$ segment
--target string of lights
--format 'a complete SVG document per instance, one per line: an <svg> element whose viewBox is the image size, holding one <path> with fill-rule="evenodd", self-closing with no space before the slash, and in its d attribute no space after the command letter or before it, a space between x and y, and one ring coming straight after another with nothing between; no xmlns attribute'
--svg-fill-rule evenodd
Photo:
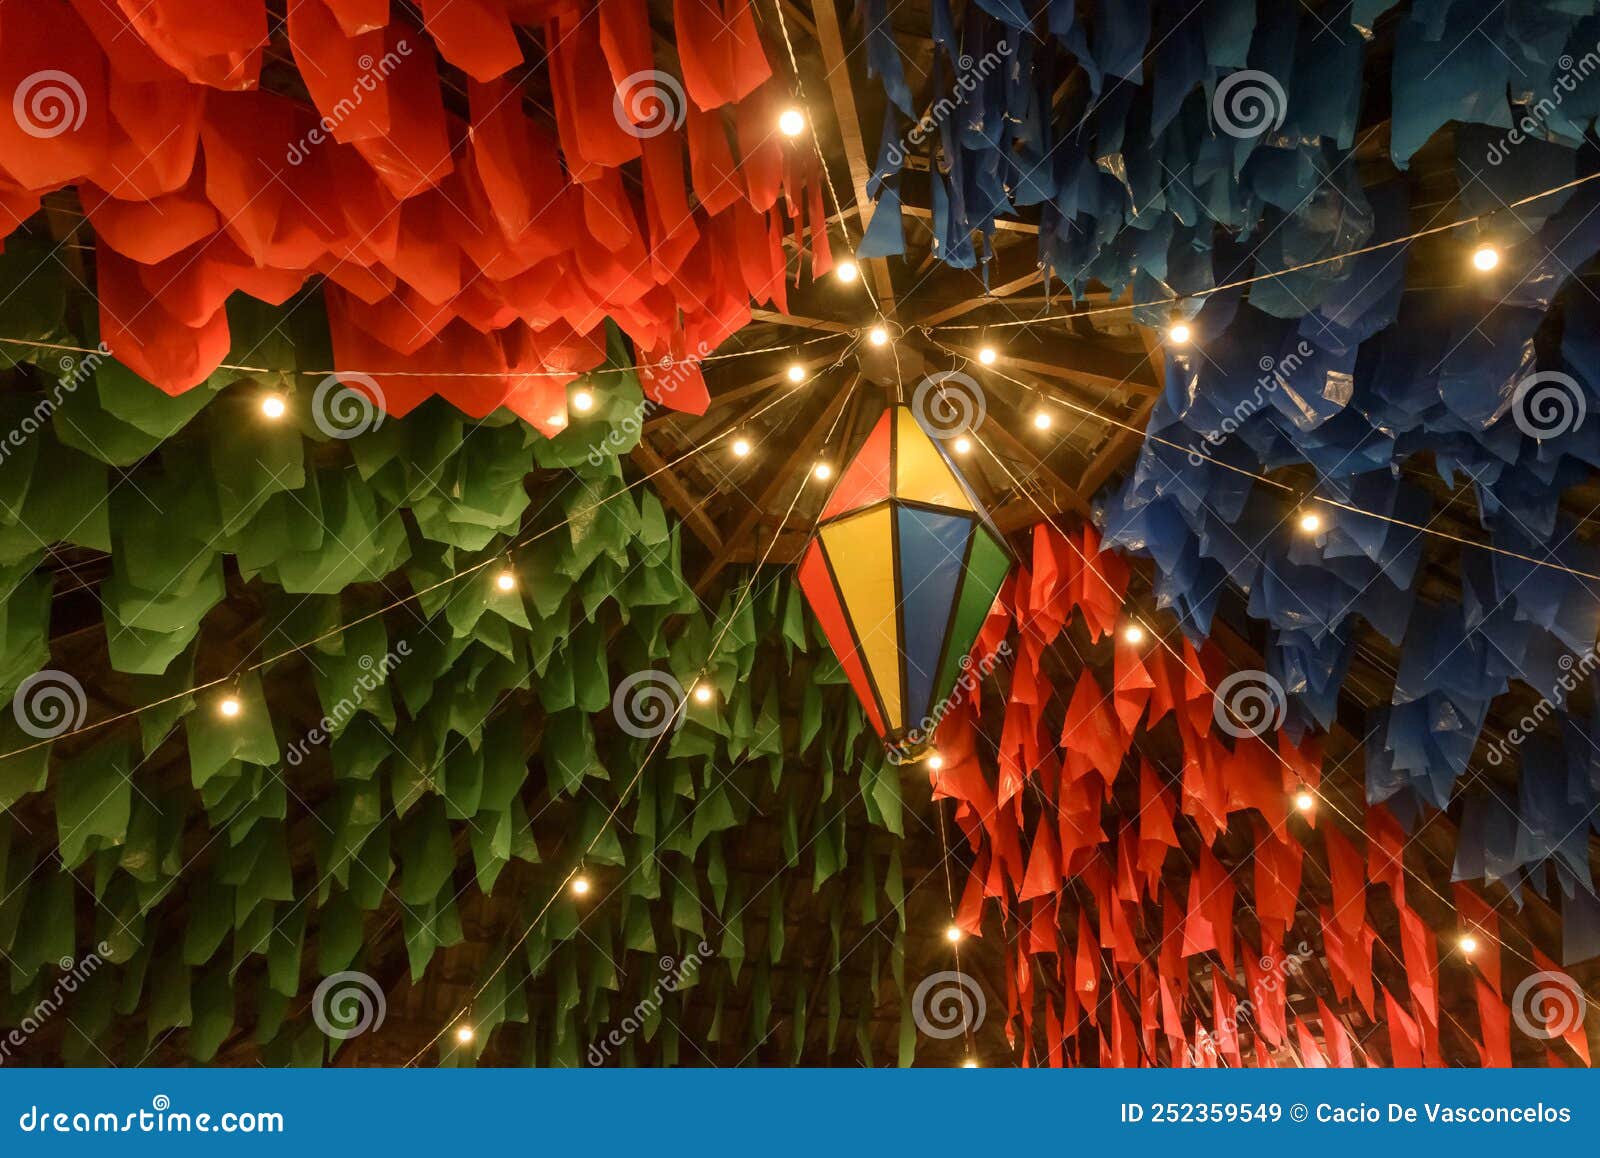
<svg viewBox="0 0 1600 1158"><path fill-rule="evenodd" d="M781 391L751 414L553 527L519 536L502 551L339 626L224 676L0 755L1 761L126 720L161 706L220 687L228 688L214 706L223 719L236 720L245 711L236 680L303 652L351 628L498 564L489 580L500 593L513 593L519 584L513 553L611 502L726 439L735 458L748 457L756 447L747 426L798 391ZM1383 251L1477 224L1495 215L1600 179L1599 172L1520 199L1493 213L1482 213L1341 253L1152 302L1126 303L992 323L921 326L919 332L968 367L974 360L938 340L937 333L1020 328L1154 308L1169 310L1175 317L1162 336L1169 345L1181 347L1198 340L1194 323L1179 316L1183 306L1223 293ZM863 338L873 348L889 347L895 338L882 319L859 330L825 334L805 340L699 357L600 367L581 373L559 370L294 370L301 377L502 378L584 378L568 399L573 412L591 413L600 401L592 384L602 375L644 371L656 372L771 354L848 338L832 368L839 366ZM406 1065L413 1065L451 1030L461 1045L475 1040L471 1011L564 892L585 900L595 889L583 865L618 816L673 727L660 731L586 847L465 1006ZM1311 536L1324 531L1323 509L1337 510L1600 583L1600 575L1491 545L1298 488L1233 464L1214 460L1221 466L1292 497L1298 530ZM755 567L757 573L770 561L781 534L812 481L826 484L834 472L826 456L808 469ZM975 428L953 441L958 454L980 446L1040 511L1042 519L1060 534L1054 518ZM1214 696L1215 691L1160 631L1150 631L1131 613L1120 630L1123 641L1137 647L1152 637ZM944 932L959 971L962 939L949 863L950 852L943 810L937 810L951 920ZM1191 449L1056 395L1051 403L1187 455ZM1328 793L1303 785L1290 796L1294 809L1308 815L1323 807L1348 825L1361 828ZM672 724L693 703L708 706L717 698L707 668L702 668L674 709ZM85 356L105 355L107 350L0 336L0 344ZM998 368L999 351L986 341L974 358L983 369L1030 392L1036 388ZM878 302L855 260L847 258L834 265L834 276L845 285L861 281L875 312ZM800 107L781 111L776 126L785 137L796 138L807 131L808 119ZM279 421L292 411L289 398L273 391L260 397L259 411L266 420ZM1487 274L1500 266L1502 254L1493 244L1479 244L1469 256L1473 269ZM825 159L813 135L823 179L847 242L850 232ZM754 587L748 583L708 651L708 666ZM802 103L805 93L780 2L775 6ZM801 361L793 361L783 371L789 385L803 386L812 374ZM275 374L270 368L225 363L218 368L242 374ZM1412 880L1453 911L1454 907L1426 878L1411 873ZM1105 581L1094 562L1062 533L1084 567ZM1458 938L1457 949L1469 957L1478 946L1470 931ZM1051 429L1050 411L1042 406L1031 421L1038 430ZM970 1026L966 1026L967 1067L978 1065ZM831 444L846 408L841 405L824 444ZM932 751L925 762L935 772L943 765L942 756ZM1501 944L1530 965L1536 962L1502 939ZM1264 745L1287 770L1290 765L1273 745Z"/></svg>
<svg viewBox="0 0 1600 1158"><path fill-rule="evenodd" d="M470 370L326 369L297 369L290 372L301 377L360 379L378 377L401 378L490 378L497 379L542 377L585 378L599 375L635 372L669 373L676 369L788 351L855 336L851 330L827 333L799 341L693 357L660 359L654 362L598 366L588 370L528 370L513 368L489 371ZM84 356L115 356L114 351L24 338L0 337L0 345L40 349ZM217 369L243 374L276 374L282 372L268 367L223 363Z"/></svg>
<svg viewBox="0 0 1600 1158"><path fill-rule="evenodd" d="M1124 641L1141 644L1148 634L1207 692L1231 714L1232 710L1225 697L1220 697L1203 672L1192 667L1166 634L1158 632L1147 633L1139 618L1131 616L1122 629ZM1028 494L1030 500L1039 511L1042 519L1070 547L1082 566L1108 586L1110 582L1097 566L1056 523L1055 516L1042 505L1029 489L1023 487L1003 458L978 435L974 433L979 445L1022 493ZM1345 813L1329 795L1302 783L1291 798L1294 808L1302 814L1310 814L1325 807L1348 826L1358 831L1363 827L1355 818ZM1412 873L1407 875L1449 911L1456 911L1453 902L1440 893L1426 877ZM1469 956L1479 947L1476 938L1470 931L1457 938L1457 949ZM1501 937L1499 943L1521 961L1537 970L1541 968L1535 960ZM1274 744L1263 744L1265 748L1285 771L1294 772L1292 767ZM1504 902L1489 904L1490 911L1494 913Z"/></svg>
<svg viewBox="0 0 1600 1158"><path fill-rule="evenodd" d="M1496 210L1479 213L1444 224L1428 227L1406 235L1356 248L1352 250L1233 280L1187 294L1146 302L1127 302L1081 310L987 323L940 324L929 328L947 332L1011 328L1125 313L1140 309L1165 308L1175 313L1186 302L1196 302L1220 294L1409 244L1425 238L1466 228L1536 201L1574 189L1600 179L1600 173L1594 173L1518 199ZM1502 262L1502 252L1494 244L1485 242L1475 246L1470 256L1471 266L1480 273L1492 273ZM1182 319L1173 321L1166 332L1167 341L1182 346L1194 338L1194 327Z"/></svg>
<svg viewBox="0 0 1600 1158"><path fill-rule="evenodd" d="M1464 537L1442 529L1369 510L1325 494L1305 492L1289 484L1243 467L1212 458L1212 463L1293 497L1291 505L1301 510L1295 522L1299 530L1308 535L1321 534L1325 524L1318 508L1328 508L1375 520L1457 544L1591 581L1600 582L1600 574ZM1052 393L1050 403L1101 423L1139 435L1147 441L1187 454L1193 453L1193 448L1179 444ZM1032 394L1037 392L1034 386L1009 374L990 363L985 366L988 371ZM1053 424L1049 409L1041 406L1031 419L1036 429L1049 430ZM930 341L969 367L971 358L930 336ZM966 447L956 446L957 453L965 453Z"/></svg>
<svg viewBox="0 0 1600 1158"><path fill-rule="evenodd" d="M856 248L851 236L847 217L831 177L827 159L814 133L810 138L824 184L848 252L854 253ZM791 72L797 96L803 104L807 104L803 79L783 8L783 0L773 0L779 28L791 65ZM803 131L807 123L806 115L799 109L790 108L780 115L779 130L792 137ZM834 264L833 273L839 281L848 284L858 280L859 270L854 259L846 258ZM867 279L860 279L875 312L878 308L877 299ZM788 132L783 121L787 116L789 126L795 128L795 132ZM826 228L826 223L815 223L812 228Z"/></svg>
<svg viewBox="0 0 1600 1158"><path fill-rule="evenodd" d="M306 651L353 628L490 567L501 564L492 581L502 593L515 587L516 577L510 562L513 553L567 526L574 519L585 517L687 460L707 452L723 440L736 436L741 424L735 422L676 457L647 472L597 502L571 514L551 527L520 537L495 554L309 639L239 668L228 675L201 682L183 690L0 754L0 762L130 719L157 708L220 687L235 685L241 676L251 674ZM238 716L243 704L232 691L219 700L216 708L226 719ZM791 389L775 396L742 421L755 419L798 393ZM827 369L834 369L841 365L849 350Z"/></svg>
<svg viewBox="0 0 1600 1158"><path fill-rule="evenodd" d="M592 884L583 872L582 864L607 833L664 740L675 732L678 718L687 708L690 698L702 706L708 706L716 699L708 668L727 635L737 621L745 600L754 594L754 578L741 591L708 649L706 662L692 683L690 694L679 700L667 725L657 734L637 768L600 824L575 865L542 905L495 967L471 995L459 1014L442 1028L408 1060L407 1067L413 1066L448 1032L450 1023L466 1028L468 1036L461 1038L462 1028L457 1029L458 1041L472 1041L473 1028L464 1020L473 1006L520 950L566 887L581 899L592 893ZM766 566L786 524L804 494L811 476L804 474L786 511L752 572L752 577ZM828 433L830 441L846 407L841 406Z"/></svg>

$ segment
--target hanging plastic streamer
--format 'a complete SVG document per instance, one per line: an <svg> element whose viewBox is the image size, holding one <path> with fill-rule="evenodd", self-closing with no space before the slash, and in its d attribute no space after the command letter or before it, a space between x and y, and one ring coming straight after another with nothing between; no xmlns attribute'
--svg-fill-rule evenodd
<svg viewBox="0 0 1600 1158"><path fill-rule="evenodd" d="M0 10L0 89L15 96L15 116L0 117L0 239L37 214L43 196L71 187L93 231L100 339L126 367L171 395L200 386L230 352L228 299L235 291L280 306L314 278L322 285L336 361L346 387L399 416L436 392L475 418L504 406L551 436L566 426L566 383L604 362L606 318L628 334L640 363L671 365L640 383L653 403L699 414L709 402L698 361L750 321L752 300L786 310L784 231L814 239L817 269L825 268L826 238L814 160L769 131L787 81L773 74L749 0L677 0L677 68L658 68L643 0L421 2L420 19L381 0L296 0L281 27L271 27L265 0L59 1ZM553 129L523 111L523 71L532 62L548 86ZM549 58L525 63L518 26L540 25ZM446 103L442 66L465 73L463 101ZM4 336L60 341L53 333Z"/></svg>
<svg viewBox="0 0 1600 1158"><path fill-rule="evenodd" d="M1559 511L1559 497L1600 465L1600 423L1581 419L1600 402L1600 310L1586 293L1564 294L1565 319L1546 321L1561 284L1600 249L1600 203L1589 187L1504 207L1596 171L1595 157L1578 149L1600 105L1600 19L1594 5L1538 4L1537 15L1488 0L1446 0L1386 22L1390 160L1400 172L1437 132L1454 123L1461 216L1489 215L1479 227L1505 255L1493 280L1450 290L1405 290L1405 245L1275 278L1177 307L1195 320L1206 355L1175 354L1148 431L1185 449L1147 443L1127 486L1101 504L1108 539L1154 558L1160 595L1203 637L1226 583L1248 594L1248 613L1272 626L1267 668L1291 694L1290 729L1330 726L1362 618L1402 652L1394 701L1369 721L1367 793L1408 823L1423 803L1444 808L1481 742L1490 761L1522 767L1516 797L1471 796L1456 876L1543 890L1547 864L1561 887L1569 961L1600 941L1593 881L1569 850L1574 834L1542 824L1542 804L1564 793L1574 816L1589 817L1600 796L1596 723L1567 708L1592 677L1598 600L1579 577L1461 547L1462 603L1441 607L1417 594L1423 542L1413 530L1327 508L1315 541L1291 533L1281 494L1236 472L1309 464L1328 497L1412 523L1427 524L1435 504L1410 474L1423 454L1447 485L1471 484L1489 544L1592 573L1597 561ZM931 169L936 254L953 267L973 265L968 238L1037 203L1040 263L1078 297L1093 280L1118 298L1131 289L1137 323L1165 326L1174 299L1402 237L1414 228L1403 180L1363 187L1355 161L1366 55L1388 0L1362 0L1332 25L1296 5L1224 0L1097 5L1093 22L1070 0L1029 12L1006 0L982 0L955 22L946 2L932 6L936 111L945 110ZM1482 735L1490 705L1516 679L1549 705L1528 725L1556 748L1537 761L1506 737ZM1004 37L1011 49L993 84L982 49Z"/></svg>

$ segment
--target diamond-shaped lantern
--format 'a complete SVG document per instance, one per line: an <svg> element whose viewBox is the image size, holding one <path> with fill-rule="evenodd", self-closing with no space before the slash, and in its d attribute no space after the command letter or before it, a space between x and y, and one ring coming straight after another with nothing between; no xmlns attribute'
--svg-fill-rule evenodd
<svg viewBox="0 0 1600 1158"><path fill-rule="evenodd" d="M917 758L928 746L935 726L946 710L986 617L1012 564L1005 543L944 447L925 430L911 409L898 406L885 414L842 474L824 509L817 534L803 554L798 576L802 591L876 730L899 759Z"/></svg>

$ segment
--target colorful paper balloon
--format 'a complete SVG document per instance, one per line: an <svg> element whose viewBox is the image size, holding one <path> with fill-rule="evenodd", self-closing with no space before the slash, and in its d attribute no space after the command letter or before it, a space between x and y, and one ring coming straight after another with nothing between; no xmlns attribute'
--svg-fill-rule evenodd
<svg viewBox="0 0 1600 1158"><path fill-rule="evenodd" d="M824 509L816 536L807 547L798 570L801 589L873 724L898 759L912 759L924 753L1013 560L1004 541L940 441L930 436L911 409L897 406L883 416L840 477Z"/></svg>

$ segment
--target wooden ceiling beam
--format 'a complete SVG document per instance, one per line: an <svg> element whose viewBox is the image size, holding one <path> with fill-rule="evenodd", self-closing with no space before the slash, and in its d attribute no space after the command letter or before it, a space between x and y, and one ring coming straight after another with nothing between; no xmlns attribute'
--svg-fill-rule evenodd
<svg viewBox="0 0 1600 1158"><path fill-rule="evenodd" d="M1157 390L1149 394L1127 420L1125 426L1112 429L1110 437L1087 466L1078 484L1079 491L1090 498L1137 453L1143 442L1144 432L1161 391ZM1165 348L1156 333L1148 327L1139 327L1138 332L1158 382L1164 386L1166 377Z"/></svg>
<svg viewBox="0 0 1600 1158"><path fill-rule="evenodd" d="M1114 428L1111 436L1088 464L1078 484L1079 493L1092 497L1108 479L1120 471L1142 446L1144 437L1143 432L1159 394L1151 393L1127 420L1124 427Z"/></svg>
<svg viewBox="0 0 1600 1158"><path fill-rule="evenodd" d="M806 33L814 39L817 37L817 30L808 13L792 0L778 0L778 4L783 8L787 15L788 19L795 21Z"/></svg>
<svg viewBox="0 0 1600 1158"><path fill-rule="evenodd" d="M831 333L854 333L859 327L848 323L815 317L787 314L761 309L751 309L752 322L764 323Z"/></svg>
<svg viewBox="0 0 1600 1158"><path fill-rule="evenodd" d="M1026 222L1013 220L1005 218L995 218L994 225L997 230L1008 232L1013 232L1037 236L1039 226ZM902 214L925 220L931 220L933 215L930 209L902 204Z"/></svg>
<svg viewBox="0 0 1600 1158"><path fill-rule="evenodd" d="M995 229L1001 232L1012 232L1027 235L1038 236L1038 226L1031 223L1004 218L996 218L993 223ZM901 209L902 215L925 221L931 221L933 215L930 209L902 203ZM857 215L855 208L849 205L843 212L833 214L827 218L827 223L831 225L839 224L844 217Z"/></svg>
<svg viewBox="0 0 1600 1158"><path fill-rule="evenodd" d="M774 471L746 514L728 535L695 585L696 593L703 593L729 563L741 547L748 548L759 529L762 516L795 484L797 470L802 480L826 436L859 382L861 376L857 373L843 388L839 389L812 425L796 443L793 451ZM783 533L782 526L774 529L774 535Z"/></svg>
<svg viewBox="0 0 1600 1158"><path fill-rule="evenodd" d="M834 0L816 0L812 8L816 19L817 40L822 53L840 136L854 190L856 210L862 234L870 227L874 207L866 188L871 176L859 116L848 65L842 27ZM866 262L882 311L891 316L895 309L895 292L887 260L873 257Z"/></svg>
<svg viewBox="0 0 1600 1158"><path fill-rule="evenodd" d="M1059 356L1060 364L1008 354L1002 347L997 350L996 366L1026 372L1053 380L1074 384L1087 384L1117 392L1154 393L1160 385L1151 371L1147 357L1122 352L1098 343L1073 338L1053 339L1050 352ZM975 360L979 351L974 347L939 338L939 344Z"/></svg>
<svg viewBox="0 0 1600 1158"><path fill-rule="evenodd" d="M1042 479L1048 486L1051 493L1047 501L1039 503L1051 512L1069 510L1085 519L1090 513L1089 504L1073 485L1057 472L1037 453L1010 433L1002 422L988 421L974 432L975 441L997 458L1005 454L1026 468L1017 482L1024 490L1033 479ZM1002 473L1010 483L1015 467L1007 467ZM1025 494L1018 498L1034 506ZM1045 516L1037 514L1036 505L1034 522Z"/></svg>
<svg viewBox="0 0 1600 1158"><path fill-rule="evenodd" d="M1039 283L1043 279L1042 271L1037 269L994 287L981 295L947 307L919 319L919 325L937 325L999 301L1010 295Z"/></svg>
<svg viewBox="0 0 1600 1158"><path fill-rule="evenodd" d="M766 392L773 388L788 385L787 366L781 370L767 374L739 385L713 392L706 413ZM668 425L699 416L668 410L647 419L643 426L643 432L648 433ZM797 363L805 369L808 382L818 374L832 368L838 361L838 357L799 359Z"/></svg>
<svg viewBox="0 0 1600 1158"><path fill-rule="evenodd" d="M646 473L667 502L702 543L714 554L722 550L723 542L715 524L705 512L703 500L697 503L679 476L649 445L643 435L630 456Z"/></svg>

